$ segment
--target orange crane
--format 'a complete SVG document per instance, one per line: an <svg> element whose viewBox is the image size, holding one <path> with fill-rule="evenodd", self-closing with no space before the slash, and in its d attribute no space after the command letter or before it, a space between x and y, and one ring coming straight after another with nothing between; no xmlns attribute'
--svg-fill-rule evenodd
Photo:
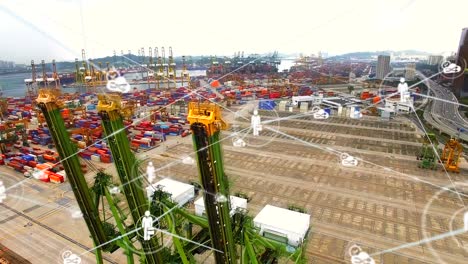
<svg viewBox="0 0 468 264"><path fill-rule="evenodd" d="M55 89L59 89L60 85L60 80L58 76L56 65L56 64L55 60L52 60L53 72L52 78L54 79L55 87Z"/></svg>
<svg viewBox="0 0 468 264"><path fill-rule="evenodd" d="M175 84L176 74L176 64L174 60L172 49L172 47L169 47L169 55L168 59L169 63L168 72L168 78L174 82Z"/></svg>
<svg viewBox="0 0 468 264"><path fill-rule="evenodd" d="M182 56L183 70L182 68L181 79L181 85L184 86L184 80L188 81L187 82L187 86L190 87L190 78L189 74L187 70L185 58L185 56Z"/></svg>
<svg viewBox="0 0 468 264"><path fill-rule="evenodd" d="M93 129L89 128L76 128L72 129L69 131L70 135L77 134L78 134L82 135L85 142L86 142L86 146L88 146L92 144L93 142L92 134L93 136L93 134L102 132L102 127L98 127Z"/></svg>
<svg viewBox="0 0 468 264"><path fill-rule="evenodd" d="M459 141L457 139L453 138L452 137L445 145L442 154L441 159L447 171L449 171L459 173L459 160L463 152L463 148Z"/></svg>
<svg viewBox="0 0 468 264"><path fill-rule="evenodd" d="M5 125L9 126L10 127L16 127L16 124L18 124L22 123L25 129L28 129L29 120L27 119L19 119L21 120L12 121L14 120L9 120L5 121ZM11 126L12 125L14 126Z"/></svg>

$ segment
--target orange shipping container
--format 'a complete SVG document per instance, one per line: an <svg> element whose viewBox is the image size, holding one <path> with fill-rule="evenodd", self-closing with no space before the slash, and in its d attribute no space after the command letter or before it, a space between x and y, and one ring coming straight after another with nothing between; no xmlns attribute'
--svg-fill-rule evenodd
<svg viewBox="0 0 468 264"><path fill-rule="evenodd" d="M57 183L62 183L63 181L63 177L64 176L60 175L54 173L53 173L49 174L49 176L50 182Z"/></svg>
<svg viewBox="0 0 468 264"><path fill-rule="evenodd" d="M220 84L218 80L214 80L210 83L211 87L216 88L220 86Z"/></svg>
<svg viewBox="0 0 468 264"><path fill-rule="evenodd" d="M37 163L36 168L40 170L45 170L49 168L46 164L38 164Z"/></svg>

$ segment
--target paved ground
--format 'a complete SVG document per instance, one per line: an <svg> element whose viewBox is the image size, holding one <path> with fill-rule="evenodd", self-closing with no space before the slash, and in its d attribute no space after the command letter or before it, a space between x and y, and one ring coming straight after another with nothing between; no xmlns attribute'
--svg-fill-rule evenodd
<svg viewBox="0 0 468 264"><path fill-rule="evenodd" d="M436 199L429 208L425 221L426 227L422 228L424 208L439 189L432 185L448 185L450 181L445 172L418 169L415 157L420 143L420 135L410 123L402 120L387 122L372 120L329 119L323 122L305 118L281 121L279 128L272 124L271 128L287 134L281 135L264 128L260 137L244 136L249 145L245 148L234 148L229 137L248 126L246 120L239 120L236 127L224 132L223 146L225 170L233 186L232 192L241 191L253 198L249 205L250 214L256 215L264 205L269 204L285 207L291 204L303 207L313 216L307 252L310 263L349 263L346 251L353 241L369 252L376 252L423 239L425 233L429 236L447 232L451 223L458 228L462 226L461 214L455 212L463 207L457 196L446 192ZM375 256L377 263L441 263L430 251L426 244ZM432 246L446 263L464 263L468 255L460 243L468 243L467 234L455 238L435 241ZM196 166L179 164L166 169L161 173L186 182L198 179ZM183 156L193 152L191 144L182 144L171 149L163 156L154 156L155 163L159 166L173 162ZM358 166L353 168L341 167L339 155L335 151L346 152L362 160ZM452 181L463 181L468 173L465 167L460 174L449 174Z"/></svg>
<svg viewBox="0 0 468 264"><path fill-rule="evenodd" d="M233 122L233 116L226 112L225 117L236 125L221 133L226 173L232 183L232 192L241 191L253 198L249 205L250 214L255 215L267 204L285 207L291 204L303 207L312 215L311 227L307 248L309 263L350 263L345 250L353 243L358 243L367 252L376 252L423 239L425 232L429 236L447 232L452 224L456 229L463 225L458 211L462 208L457 196L447 192L433 199L440 186L448 185L451 181L442 170L435 171L418 169L415 157L421 139L420 134L410 123L402 119L389 122L383 122L370 118L356 120L336 118L320 121L305 117L274 122L264 128L258 138L238 132L250 125L247 120L239 119ZM84 219L72 219L71 214L77 207L68 183L57 185L27 179L21 186L14 189L4 206L0 206L0 242L12 250L34 263L60 263L60 252L68 249L79 254L92 247ZM172 164L157 173L159 177L170 177L186 182L199 179L195 165L183 165L180 160L187 155L194 157L191 138L169 137L169 141L157 148L137 155L141 160L154 162L157 167ZM375 256L376 263L440 263L426 244ZM446 263L464 263L468 255L464 248L468 243L468 238L466 234L453 239L443 239L430 244ZM26 179L6 167L0 166L2 180L9 186ZM358 158L360 164L356 167L341 167L339 152L346 152ZM234 148L230 136L236 133L244 138L249 145L244 148ZM123 254L119 251L111 255L106 254L107 263L126 263ZM460 174L449 174L452 181L465 181L468 174L465 163ZM95 163L97 167L104 168L107 172L116 174L112 164ZM89 253L82 255L83 263L95 263L94 254ZM274 119L277 115L261 112L264 121ZM211 261L210 253L206 253L196 259ZM431 200L426 220L422 220L426 206ZM90 172L86 177L90 185L94 174ZM289 114L283 113L279 117L287 118Z"/></svg>

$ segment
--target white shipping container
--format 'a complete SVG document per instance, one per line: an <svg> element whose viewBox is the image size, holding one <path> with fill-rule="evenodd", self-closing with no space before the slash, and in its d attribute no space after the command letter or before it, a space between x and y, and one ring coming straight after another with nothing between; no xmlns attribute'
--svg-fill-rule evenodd
<svg viewBox="0 0 468 264"><path fill-rule="evenodd" d="M240 208L246 210L247 210L247 201L246 199L234 196L230 196L230 200L231 208L230 214L231 216L235 213L236 209ZM202 216L205 212L205 206L203 197L201 197L195 201L195 214L199 216Z"/></svg>
<svg viewBox="0 0 468 264"><path fill-rule="evenodd" d="M266 205L254 219L254 225L260 229L260 235L274 237L283 237L289 245L296 247L301 244L309 228L311 215L301 213L270 205Z"/></svg>
<svg viewBox="0 0 468 264"><path fill-rule="evenodd" d="M100 156L96 154L92 154L94 155L91 155L91 160L94 161L100 161Z"/></svg>

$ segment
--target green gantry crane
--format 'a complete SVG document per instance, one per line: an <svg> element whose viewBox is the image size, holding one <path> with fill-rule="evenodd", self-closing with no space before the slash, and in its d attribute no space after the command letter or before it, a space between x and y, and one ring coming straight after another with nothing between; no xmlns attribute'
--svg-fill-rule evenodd
<svg viewBox="0 0 468 264"><path fill-rule="evenodd" d="M232 231L230 215L230 201L228 181L224 173L221 149L219 142L219 133L221 129L225 129L228 125L222 120L219 107L211 103L201 103L191 102L189 106L188 120L190 123L194 145L197 155L198 166L200 179L204 192L203 196L208 220L212 246L216 249L215 256L216 263L237 263L236 248Z"/></svg>
<svg viewBox="0 0 468 264"><path fill-rule="evenodd" d="M134 224L139 223L144 216L145 211L149 209L149 205L142 189L142 180L139 175L135 175L135 168L137 160L131 151L129 143L123 122L122 117L132 113L125 110L127 109L122 108L120 96L113 94L99 94L98 97L99 100L97 110L102 119L102 123L109 147L111 151L120 181L130 209ZM161 256L159 252L160 247L157 240L154 237L150 240L146 241L141 238L139 239L145 253L144 258L148 264L163 264Z"/></svg>
<svg viewBox="0 0 468 264"><path fill-rule="evenodd" d="M438 162L437 153L434 151L437 150L438 142L437 138L436 138L435 134L431 133L425 135L423 140L423 144L417 157L417 159L421 161L418 165L419 168L429 169L433 169L433 170L437 169Z"/></svg>
<svg viewBox="0 0 468 264"><path fill-rule="evenodd" d="M189 118L197 157L200 179L203 190L207 218L194 215L177 206L164 195L156 192L150 206L143 192L143 184L137 161L130 148L122 117L131 114L130 110L121 106L120 96L113 94L99 95L98 111L102 119L102 123L120 180L122 190L126 198L134 224L126 225L126 217L117 205L107 187L111 182L111 176L99 172L91 192L81 171L76 148L71 142L59 110L61 105L58 95L58 91L41 89L36 102L44 115L76 198L95 244L102 247L105 251L113 252L120 247L127 256L127 264L134 264L133 255L136 251L133 245L136 230L145 211L163 205L162 210L153 215L158 217L164 212L165 225L171 235L176 253L167 255L168 249L160 246L157 236L153 236L149 241L138 239L143 249L141 256L142 263L150 264L163 263L181 263L188 264L197 263L192 255L204 249L199 245L205 245L210 242L214 250L214 257L217 264L232 263L275 263L279 257L286 257L296 263L305 263L304 252L304 243L300 248L292 249L285 244L259 235L259 229L254 227L252 218L246 215L246 212L238 211L231 216L231 211L228 181L223 169L221 147L219 143L220 130L228 126L222 121L219 107L211 103L190 103L189 108ZM115 231L114 225L107 222L103 213L104 221L99 218L98 204L105 196L119 232ZM101 248L96 248L96 263L102 263ZM178 217L174 218L167 214L170 208L174 208L174 212ZM192 235L193 224L199 226L197 234ZM185 230L185 238L181 235Z"/></svg>
<svg viewBox="0 0 468 264"><path fill-rule="evenodd" d="M57 90L40 89L36 101L38 106L42 112L49 128L51 135L61 159L62 164L66 173L79 206L92 237L93 241L95 245L107 244L108 238L104 231L102 222L99 217L97 209L92 199L78 159L76 146L70 140L69 136L60 113L60 102ZM96 254L97 262L102 263L100 249L96 249ZM103 247L107 249L110 247Z"/></svg>

